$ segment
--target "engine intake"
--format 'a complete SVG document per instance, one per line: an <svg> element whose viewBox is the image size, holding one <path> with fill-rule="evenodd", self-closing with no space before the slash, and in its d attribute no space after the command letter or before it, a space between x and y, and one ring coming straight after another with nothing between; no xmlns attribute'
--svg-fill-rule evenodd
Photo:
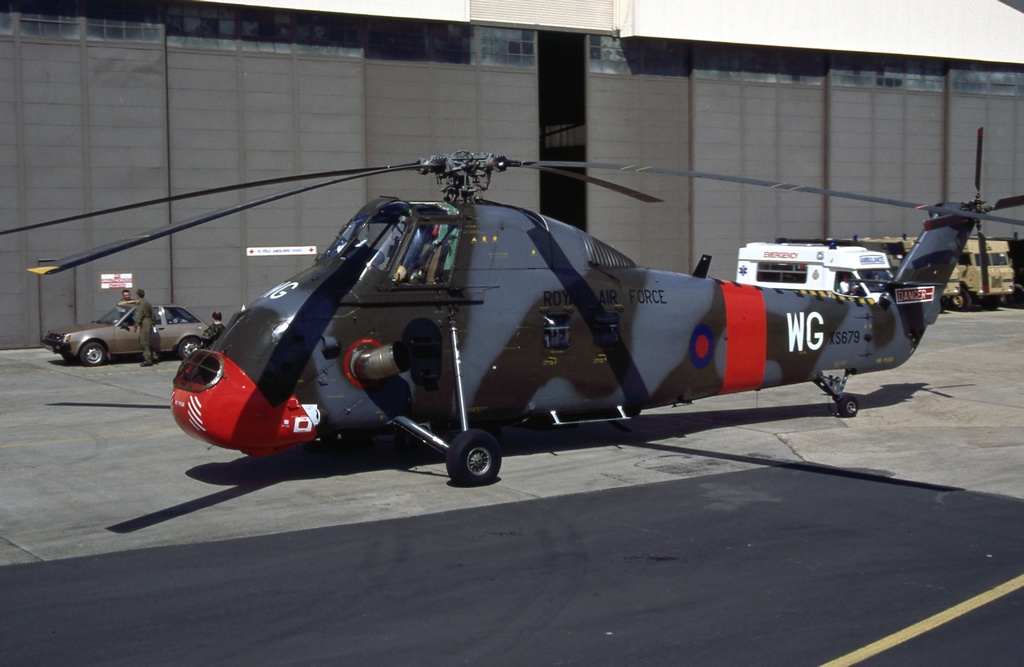
<svg viewBox="0 0 1024 667"><path fill-rule="evenodd" d="M346 372L350 379L359 386L366 386L393 376L408 370L410 358L406 346L399 342L384 346L373 340L361 340L351 347L349 353L346 357Z"/></svg>

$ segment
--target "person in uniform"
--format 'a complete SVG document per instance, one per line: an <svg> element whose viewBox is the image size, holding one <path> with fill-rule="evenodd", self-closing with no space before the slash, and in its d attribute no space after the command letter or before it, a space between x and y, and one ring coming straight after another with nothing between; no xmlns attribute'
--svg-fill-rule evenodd
<svg viewBox="0 0 1024 667"><path fill-rule="evenodd" d="M208 326L201 336L202 346L207 349L212 347L214 343L219 337L225 328L222 322L222 314L219 310L212 313L212 324Z"/></svg>
<svg viewBox="0 0 1024 667"><path fill-rule="evenodd" d="M143 352L143 362L139 365L144 366L152 366L154 363L154 357L150 342L150 337L153 326L153 309L152 305L145 297L144 289L140 288L135 292L138 298L137 302L136 321L135 325L139 333L139 339L141 348Z"/></svg>

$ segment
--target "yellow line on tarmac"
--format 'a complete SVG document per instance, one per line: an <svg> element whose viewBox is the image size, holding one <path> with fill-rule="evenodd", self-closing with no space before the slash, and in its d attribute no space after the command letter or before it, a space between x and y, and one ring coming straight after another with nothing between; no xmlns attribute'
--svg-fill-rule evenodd
<svg viewBox="0 0 1024 667"><path fill-rule="evenodd" d="M917 623L853 652L822 665L822 667L846 667L851 666L945 624L1000 598L1024 587L1024 574L993 588L968 600Z"/></svg>
<svg viewBox="0 0 1024 667"><path fill-rule="evenodd" d="M60 440L29 442L5 444L0 444L0 449L24 447L44 445L60 444L87 441L95 439L91 437L79 437ZM160 429L156 430L139 432L134 432L130 434L106 436L104 439L113 439L135 437L175 431L177 429Z"/></svg>

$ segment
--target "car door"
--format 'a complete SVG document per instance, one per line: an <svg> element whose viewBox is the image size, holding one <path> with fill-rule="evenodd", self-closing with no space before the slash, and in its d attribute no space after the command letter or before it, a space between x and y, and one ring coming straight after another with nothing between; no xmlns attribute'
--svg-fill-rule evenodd
<svg viewBox="0 0 1024 667"><path fill-rule="evenodd" d="M113 327L113 332L109 341L110 350L112 354L128 354L140 352L139 338L137 330L134 329L136 314L136 308L131 308Z"/></svg>
<svg viewBox="0 0 1024 667"><path fill-rule="evenodd" d="M173 336L165 335L166 327L165 308L161 306L153 306L153 328L150 340L151 349L155 352L167 352L173 349L174 340ZM171 346L165 349L167 345Z"/></svg>

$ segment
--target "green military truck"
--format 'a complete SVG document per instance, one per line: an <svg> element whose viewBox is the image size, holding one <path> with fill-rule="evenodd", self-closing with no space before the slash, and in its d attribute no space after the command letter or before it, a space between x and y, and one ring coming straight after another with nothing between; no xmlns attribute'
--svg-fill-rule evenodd
<svg viewBox="0 0 1024 667"><path fill-rule="evenodd" d="M994 309L1004 304L1013 306L1024 307L1024 240L986 239L988 290L985 291L979 238L969 238L959 262L943 292L943 305L947 310L966 311L976 304L986 309ZM883 252L889 256L892 268L898 266L915 241L913 236L872 238L832 239L837 245L854 245ZM1016 243L1017 263L1011 266L1010 253L1011 243ZM1015 271L1018 279L1015 284Z"/></svg>
<svg viewBox="0 0 1024 667"><path fill-rule="evenodd" d="M1009 261L1014 277L1013 292L1005 298L1008 306L1019 308L1024 308L1024 240L1015 236L1008 238L1000 238L995 240L1007 243Z"/></svg>

